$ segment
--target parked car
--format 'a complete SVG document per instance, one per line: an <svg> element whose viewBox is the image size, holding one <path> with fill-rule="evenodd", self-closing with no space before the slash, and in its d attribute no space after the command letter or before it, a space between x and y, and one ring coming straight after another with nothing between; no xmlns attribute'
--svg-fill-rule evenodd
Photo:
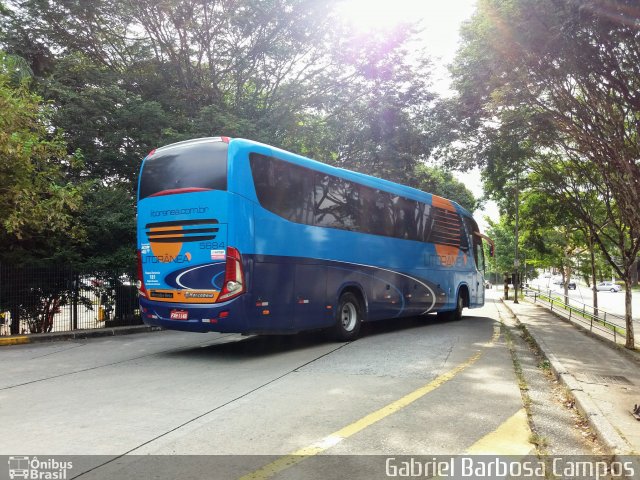
<svg viewBox="0 0 640 480"><path fill-rule="evenodd" d="M621 290L621 286L617 284L609 281L604 281L606 282L601 282L596 285L596 289L599 291L606 291L617 292Z"/></svg>
<svg viewBox="0 0 640 480"><path fill-rule="evenodd" d="M567 286L569 290L576 290L577 286L575 282L570 281ZM564 285L562 279L559 279L552 282L556 285L558 285L562 287Z"/></svg>

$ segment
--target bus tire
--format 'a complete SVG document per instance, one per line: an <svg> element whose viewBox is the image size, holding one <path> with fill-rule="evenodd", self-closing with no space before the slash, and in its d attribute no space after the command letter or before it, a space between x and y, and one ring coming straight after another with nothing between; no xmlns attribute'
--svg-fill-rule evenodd
<svg viewBox="0 0 640 480"><path fill-rule="evenodd" d="M362 309L361 304L357 296L350 292L346 292L340 296L336 313L336 322L334 328L334 336L337 341L350 341L355 340L358 336L360 331L362 320Z"/></svg>
<svg viewBox="0 0 640 480"><path fill-rule="evenodd" d="M456 309L449 311L442 312L438 312L437 315L438 319L445 321L454 321L462 319L462 311L465 305L465 301L463 296L458 292L456 303Z"/></svg>

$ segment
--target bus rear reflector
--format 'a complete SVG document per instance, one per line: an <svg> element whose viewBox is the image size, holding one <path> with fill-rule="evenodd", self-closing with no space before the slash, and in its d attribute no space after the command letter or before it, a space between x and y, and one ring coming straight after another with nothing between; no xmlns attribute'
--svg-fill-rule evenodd
<svg viewBox="0 0 640 480"><path fill-rule="evenodd" d="M144 297L148 297L146 289L143 278L142 257L141 251L137 249L137 287L140 295Z"/></svg>
<svg viewBox="0 0 640 480"><path fill-rule="evenodd" d="M229 300L238 296L245 292L244 276L242 264L242 259L239 251L233 247L227 247L226 255L225 276L223 287L217 300L218 303Z"/></svg>

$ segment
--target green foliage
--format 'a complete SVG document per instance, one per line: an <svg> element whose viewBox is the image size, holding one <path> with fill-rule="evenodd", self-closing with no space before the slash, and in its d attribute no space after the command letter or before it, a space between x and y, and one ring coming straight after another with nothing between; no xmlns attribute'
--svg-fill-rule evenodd
<svg viewBox="0 0 640 480"><path fill-rule="evenodd" d="M452 174L448 171L438 167L434 167L423 164L419 164L415 169L413 181L414 186L419 189L457 202L468 211L473 212L479 205L478 201L470 190L465 185L454 178Z"/></svg>
<svg viewBox="0 0 640 480"><path fill-rule="evenodd" d="M84 233L82 227L73 221L73 214L81 207L84 188L82 184L73 184L68 181L68 175L82 166L80 154L68 155L63 137L58 133L51 133L51 121L52 109L43 103L42 99L28 90L26 80L15 86L11 85L12 72L7 71L13 63L4 63L5 57L1 55L0 60L0 128L0 222L2 226L0 240L4 257L18 256L33 248L45 251L56 236L78 239L82 238Z"/></svg>
<svg viewBox="0 0 640 480"><path fill-rule="evenodd" d="M489 221L489 227L486 234L495 242L494 257L487 257L488 269L491 272L500 274L513 272L514 268L515 248L515 242L514 225L510 223L508 219L503 216L497 222Z"/></svg>

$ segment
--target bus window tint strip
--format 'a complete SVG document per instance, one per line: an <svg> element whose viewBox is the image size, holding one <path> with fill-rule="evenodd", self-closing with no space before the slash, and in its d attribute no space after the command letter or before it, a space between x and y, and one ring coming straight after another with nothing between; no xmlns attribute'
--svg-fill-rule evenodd
<svg viewBox="0 0 640 480"><path fill-rule="evenodd" d="M417 241L436 243L468 249L467 235L459 214L455 211L433 206L366 186L338 177L309 169L257 153L250 153L250 165L258 199L262 207L290 221L303 224L341 229Z"/></svg>

